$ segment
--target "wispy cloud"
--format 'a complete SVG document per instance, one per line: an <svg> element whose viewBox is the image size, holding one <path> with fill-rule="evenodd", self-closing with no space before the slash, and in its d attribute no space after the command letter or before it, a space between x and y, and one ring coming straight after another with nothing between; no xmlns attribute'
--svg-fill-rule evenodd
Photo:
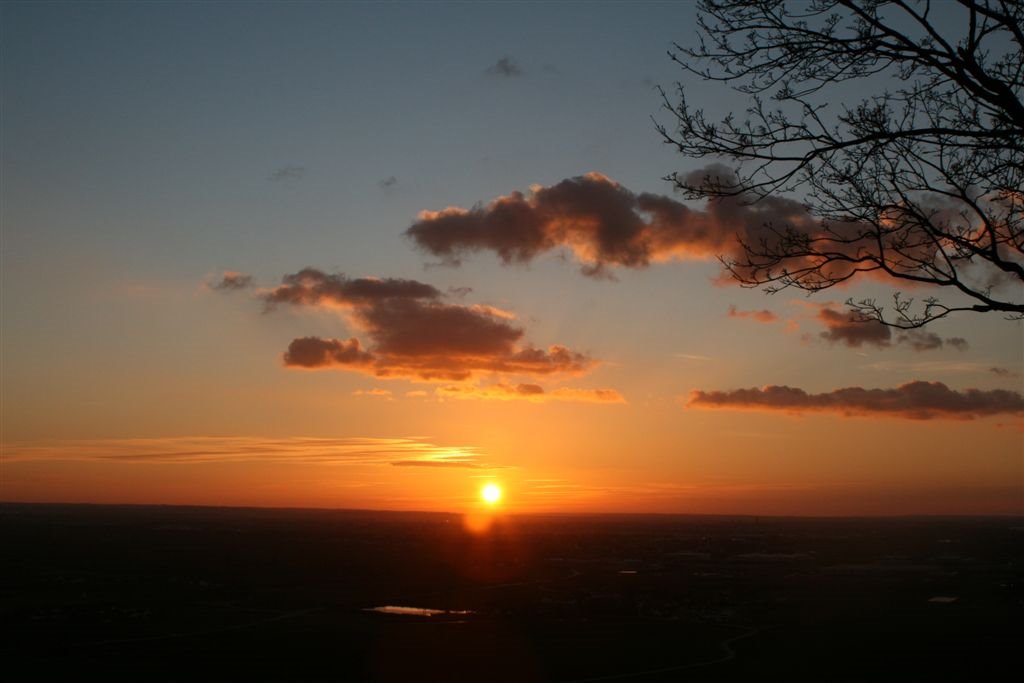
<svg viewBox="0 0 1024 683"><path fill-rule="evenodd" d="M681 353L676 353L672 355L677 358L680 358L688 360L701 361L706 361L713 359L709 356L697 354Z"/></svg>
<svg viewBox="0 0 1024 683"><path fill-rule="evenodd" d="M363 390L356 390L352 392L352 396L361 396L377 398L390 399L393 397L392 391L386 389L376 388Z"/></svg>
<svg viewBox="0 0 1024 683"><path fill-rule="evenodd" d="M506 78L512 78L524 75L524 71L511 56L503 56L485 70L485 75Z"/></svg>
<svg viewBox="0 0 1024 683"><path fill-rule="evenodd" d="M253 285L253 277L247 274L235 271L225 271L218 280L208 283L208 285L211 289L221 291L234 291L248 288Z"/></svg>
<svg viewBox="0 0 1024 683"><path fill-rule="evenodd" d="M737 309L736 305L731 305L728 310L728 317L733 318L748 319L762 323L773 323L779 320L778 316L771 311L766 309L747 311Z"/></svg>
<svg viewBox="0 0 1024 683"><path fill-rule="evenodd" d="M437 387L435 395L442 398L504 400L523 400L537 403L550 401L596 403L626 403L625 399L618 391L611 389L593 389L562 387L550 390L536 384L512 384L499 383L485 386L464 385Z"/></svg>
<svg viewBox="0 0 1024 683"><path fill-rule="evenodd" d="M924 361L910 361L887 360L863 364L861 368L867 370L889 373L896 372L904 372L919 376L937 374L983 374L991 371L987 363L972 361L956 361L946 360Z"/></svg>
<svg viewBox="0 0 1024 683"><path fill-rule="evenodd" d="M306 168L302 166L288 165L277 169L269 175L269 180L277 182L302 179L306 173Z"/></svg>
<svg viewBox="0 0 1024 683"><path fill-rule="evenodd" d="M45 461L78 461L167 464L195 464L237 462L252 462L320 465L386 465L398 463L457 463L470 468L489 468L477 448L470 446L441 446L418 437L398 438L314 438L310 437L268 438L230 436L224 437L207 436L127 439L59 440L40 442L12 442L3 444L4 462Z"/></svg>

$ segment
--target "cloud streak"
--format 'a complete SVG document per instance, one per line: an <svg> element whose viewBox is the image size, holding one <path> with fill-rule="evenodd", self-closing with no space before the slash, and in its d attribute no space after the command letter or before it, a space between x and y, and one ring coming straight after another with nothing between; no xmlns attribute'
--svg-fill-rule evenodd
<svg viewBox="0 0 1024 683"><path fill-rule="evenodd" d="M419 438L266 438L229 436L225 437L178 437L158 438L75 440L4 444L4 462L42 461L84 461L113 463L194 464L241 462L334 465L387 465L401 462L432 463L456 463L476 469L491 468L474 446L447 447L434 444Z"/></svg>
<svg viewBox="0 0 1024 683"><path fill-rule="evenodd" d="M269 180L276 182L302 179L306 173L306 168L301 166L290 165L279 168L270 174Z"/></svg>
<svg viewBox="0 0 1024 683"><path fill-rule="evenodd" d="M463 385L438 387L435 391L435 396L442 398L501 400L521 400L538 403L553 401L614 404L623 404L627 402L619 391L611 389L591 389L564 387L548 390L538 384L513 384L497 383L492 385L482 386Z"/></svg>
<svg viewBox="0 0 1024 683"><path fill-rule="evenodd" d="M776 322L780 319L775 313L766 309L749 311L739 310L735 305L731 305L728 310L728 317L742 319L747 319L762 323L768 324Z"/></svg>
<svg viewBox="0 0 1024 683"><path fill-rule="evenodd" d="M813 413L826 413L852 417L884 416L917 420L940 419L970 420L1001 414L1024 415L1024 396L1014 391L968 389L957 391L940 382L915 381L889 389L867 389L860 387L847 387L824 393L815 394L793 387L773 385L763 387L728 391L706 391L696 390L690 393L688 407L706 409L720 409L785 412L794 414Z"/></svg>
<svg viewBox="0 0 1024 683"><path fill-rule="evenodd" d="M284 277L280 286L260 293L268 312L281 305L325 307L341 310L351 325L368 337L368 345L355 336L345 339L306 337L294 339L282 358L286 366L307 369L334 368L362 372L381 378L403 378L426 381L463 381L489 373L538 376L584 374L597 364L588 355L557 344L543 349L524 342L524 332L511 313L490 306L455 304L444 301L444 295L431 285L404 279L349 278L309 268Z"/></svg>

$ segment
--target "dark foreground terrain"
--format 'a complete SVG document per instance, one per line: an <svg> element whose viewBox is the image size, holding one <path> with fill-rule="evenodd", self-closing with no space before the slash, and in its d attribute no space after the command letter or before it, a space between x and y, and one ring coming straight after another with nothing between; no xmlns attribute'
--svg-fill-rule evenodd
<svg viewBox="0 0 1024 683"><path fill-rule="evenodd" d="M790 519L671 516L542 516L497 518L486 533L469 533L458 515L379 512L0 504L0 614L5 632L0 648L6 680L91 678L147 679L522 680L1012 680L1021 672L1020 646L1024 639L1024 520L1011 518ZM368 611L385 605L445 610L428 615Z"/></svg>

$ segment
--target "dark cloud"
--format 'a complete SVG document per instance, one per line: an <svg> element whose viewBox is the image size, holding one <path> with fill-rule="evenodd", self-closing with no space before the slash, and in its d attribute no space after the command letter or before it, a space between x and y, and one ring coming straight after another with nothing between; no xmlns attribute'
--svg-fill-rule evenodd
<svg viewBox="0 0 1024 683"><path fill-rule="evenodd" d="M969 345L966 339L959 337L951 337L945 339L945 343L949 345L954 347L957 351L965 351L969 349Z"/></svg>
<svg viewBox="0 0 1024 683"><path fill-rule="evenodd" d="M284 356L284 365L302 368L339 368L364 372L380 377L401 377L423 380L464 380L488 373L544 376L554 374L582 374L596 364L585 354L557 345L542 349L523 342L524 330L516 325L512 314L493 307L446 303L440 290L426 284L404 279L351 278L308 268L283 278L281 285L260 294L268 310L282 304L340 308L354 327L366 334L370 342L366 347L355 337L341 339L306 337L293 340Z"/></svg>
<svg viewBox="0 0 1024 683"><path fill-rule="evenodd" d="M832 343L841 343L853 348L859 348L866 344L878 347L886 347L892 344L892 333L891 328L875 320L861 321L849 311L838 311L823 305L818 310L817 317L826 327L826 331L820 333L820 337Z"/></svg>
<svg viewBox="0 0 1024 683"><path fill-rule="evenodd" d="M514 59L508 56L499 58L496 63L490 66L485 70L485 74L492 76L511 78L524 75L523 69L516 63Z"/></svg>
<svg viewBox="0 0 1024 683"><path fill-rule="evenodd" d="M324 339L317 337L305 337L293 340L283 357L285 365L306 368L318 368L328 366L364 367L371 365L374 359L373 355L362 349L359 340L353 337L347 340L329 339Z"/></svg>
<svg viewBox="0 0 1024 683"><path fill-rule="evenodd" d="M749 311L738 310L735 305L731 305L728 310L728 317L735 318L749 319L763 323L773 323L778 321L778 316L774 313L766 309Z"/></svg>
<svg viewBox="0 0 1024 683"><path fill-rule="evenodd" d="M988 371L1000 377L1015 377L1019 374L1006 368L998 367L991 367Z"/></svg>
<svg viewBox="0 0 1024 683"><path fill-rule="evenodd" d="M383 189L386 190L393 188L398 182L398 179L393 175L379 181L378 182L378 186Z"/></svg>
<svg viewBox="0 0 1024 683"><path fill-rule="evenodd" d="M269 180L276 182L291 180L298 180L303 178L306 173L306 168L301 166L290 165L279 168L270 174Z"/></svg>
<svg viewBox="0 0 1024 683"><path fill-rule="evenodd" d="M961 337L953 337L944 339L935 333L916 329L900 331L894 336L894 328L884 325L876 320L864 320L852 312L836 310L829 304L816 305L810 304L816 311L816 318L825 325L826 330L818 335L830 343L840 343L852 348L860 348L866 345L883 348L897 344L907 346L918 352L940 349L948 344L959 351L966 351L969 343Z"/></svg>
<svg viewBox="0 0 1024 683"><path fill-rule="evenodd" d="M826 225L810 214L802 203L783 197L756 198L748 194L709 199L697 210L664 195L633 192L599 173L590 173L546 186L536 186L527 194L515 192L469 208L451 207L438 211L423 211L405 233L420 248L454 266L468 252L493 251L506 263L525 262L553 249L569 249L588 276L607 276L610 267L643 268L654 262L674 260L712 260L720 255L736 275L751 279L759 266L748 264L741 243L772 250L785 241L831 239L833 250L854 259L877 253L877 244L868 239L865 225L854 222L829 221ZM687 174L686 183L735 187L734 172L718 164ZM815 272L820 264L811 256L795 256L784 263L788 273ZM858 267L855 263L835 262L822 274L831 280L850 277ZM866 269L867 276L888 277ZM723 272L721 282L734 281Z"/></svg>
<svg viewBox="0 0 1024 683"><path fill-rule="evenodd" d="M570 249L587 275L602 275L610 267L642 268L655 261L678 259L714 259L718 254L736 258L742 253L736 238L755 243L773 238L772 225L790 225L812 232L821 228L800 203L782 198L767 198L753 205L746 197L710 200L703 210L692 209L669 197L648 193L637 194L597 172L567 179L547 187L534 187L528 195L514 192L468 209L455 207L422 213L405 233L422 249L450 264L457 264L464 254L484 250L494 251L505 263L528 261L543 253L560 248ZM731 174L723 167L712 167L702 172L714 178Z"/></svg>
<svg viewBox="0 0 1024 683"><path fill-rule="evenodd" d="M284 276L281 285L260 295L266 307L272 310L277 304L357 306L377 300L398 299L438 299L442 293L432 286L412 280L392 278L348 278L342 274L327 274L314 268L305 268L296 273Z"/></svg>
<svg viewBox="0 0 1024 683"><path fill-rule="evenodd" d="M253 285L253 279L251 275L246 274L234 271L225 271L220 280L210 285L212 289L220 291L232 291L244 289Z"/></svg>
<svg viewBox="0 0 1024 683"><path fill-rule="evenodd" d="M937 349L943 347L943 339L934 333L917 330L912 330L900 334L897 339L899 343L909 344L914 351L923 351Z"/></svg>
<svg viewBox="0 0 1024 683"><path fill-rule="evenodd" d="M968 420L1000 414L1024 414L1024 396L1013 391L968 389L961 391L951 389L941 382L914 381L892 389L867 389L859 387L848 387L821 394L810 394L799 388L771 385L765 387L727 391L692 391L687 405L696 408L777 411L793 413L831 413L846 416L886 416L911 419L953 419Z"/></svg>

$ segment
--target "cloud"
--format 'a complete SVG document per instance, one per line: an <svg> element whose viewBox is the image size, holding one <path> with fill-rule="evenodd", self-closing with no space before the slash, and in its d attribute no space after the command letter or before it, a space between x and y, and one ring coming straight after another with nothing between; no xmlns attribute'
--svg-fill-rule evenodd
<svg viewBox="0 0 1024 683"><path fill-rule="evenodd" d="M778 316L774 313L766 309L761 310L749 311L738 310L735 305L730 305L728 312L728 317L733 318L737 318L750 319L762 323L773 323L778 321Z"/></svg>
<svg viewBox="0 0 1024 683"><path fill-rule="evenodd" d="M933 361L913 361L883 360L869 363L859 366L863 369L891 374L896 373L908 373L916 375L928 375L958 373L978 374L984 372L988 367L985 363L966 361L937 360Z"/></svg>
<svg viewBox="0 0 1024 683"><path fill-rule="evenodd" d="M607 275L610 267L643 268L654 262L673 260L711 260L722 254L729 261L743 256L738 239L751 244L779 239L774 226L787 226L808 234L819 234L823 228L798 201L773 196L754 203L746 196L708 200L702 209L693 209L667 196L649 193L635 193L598 172L566 179L552 185L532 187L528 195L517 191L471 208L450 207L440 211L423 211L405 233L420 248L454 266L468 253L486 250L495 252L504 263L524 263L554 249L569 249L587 275ZM690 174L696 178L733 178L732 172L718 165ZM849 232L857 228L847 224L829 224L832 229Z"/></svg>
<svg viewBox="0 0 1024 683"><path fill-rule="evenodd" d="M885 252L887 269L918 275L916 264L934 258L934 246L928 235L915 233L914 229L891 231L879 245L876 230L862 221L819 220L800 202L781 196L758 197L750 193L708 198L700 208L693 208L665 195L632 191L600 173L592 172L544 186L533 186L528 193L516 191L470 207L450 207L437 211L423 211L404 233L421 249L450 265L457 265L466 254L491 250L506 264L527 262L549 251L562 250L572 253L585 275L607 277L614 268L645 268L652 263L676 260L722 260L727 267L721 272L718 283L752 282L780 275L783 270L809 290L844 282L859 271L864 277L888 280L891 274L871 264ZM678 181L690 187L737 188L736 173L721 164L713 164L680 177ZM892 207L877 221L915 224L915 217L903 215L901 207ZM933 208L944 220L962 221L954 205ZM835 258L823 268L820 256L810 252L826 248ZM771 254L795 253L778 263Z"/></svg>
<svg viewBox="0 0 1024 683"><path fill-rule="evenodd" d="M352 396L363 396L390 399L392 398L393 394L390 390L377 388L365 390L356 390L352 392Z"/></svg>
<svg viewBox="0 0 1024 683"><path fill-rule="evenodd" d="M957 351L965 351L969 349L969 345L966 339L959 337L951 337L945 339L945 343L949 345L954 347Z"/></svg>
<svg viewBox="0 0 1024 683"><path fill-rule="evenodd" d="M489 470L498 469L505 469L507 467L482 464L469 459L448 458L450 459L420 460L412 460L394 461L390 465L402 467L462 468L467 469L485 469Z"/></svg>
<svg viewBox="0 0 1024 683"><path fill-rule="evenodd" d="M968 350L969 346L967 340L961 337L952 337L944 339L934 333L915 329L901 333L897 338L898 343L909 345L914 351L925 351L943 348L946 344L962 352Z"/></svg>
<svg viewBox="0 0 1024 683"><path fill-rule="evenodd" d="M838 311L825 305L818 307L817 316L818 320L824 324L827 329L818 336L831 343L840 343L852 348L859 348L865 345L872 345L876 347L889 347L892 342L892 328L874 320L860 321L853 313L846 311Z"/></svg>
<svg viewBox="0 0 1024 683"><path fill-rule="evenodd" d="M937 349L943 347L943 339L934 333L917 330L912 330L900 334L897 339L898 342L908 344L916 351L923 351Z"/></svg>
<svg viewBox="0 0 1024 683"><path fill-rule="evenodd" d="M345 339L304 337L293 340L283 358L286 366L310 369L335 368L358 371L384 378L404 378L428 381L465 380L489 373L542 376L554 374L583 375L597 363L586 354L556 344L544 349L523 342L524 330L514 323L514 315L495 307L446 303L440 290L423 283L405 279L350 278L309 268L284 277L280 286L260 293L267 311L281 305L328 307L341 310L351 325L369 338L367 347L356 336Z"/></svg>
<svg viewBox="0 0 1024 683"><path fill-rule="evenodd" d="M253 285L253 279L251 275L246 274L234 271L225 271L220 280L209 285L211 289L222 291L234 291L244 289Z"/></svg>
<svg viewBox="0 0 1024 683"><path fill-rule="evenodd" d="M283 357L285 365L294 367L315 368L335 365L353 367L371 365L374 359L373 355L363 350L358 339L352 338L347 340L327 339L316 337L305 337L293 340L289 346Z"/></svg>
<svg viewBox="0 0 1024 683"><path fill-rule="evenodd" d="M524 75L523 69L516 63L514 59L508 56L505 56L498 59L496 63L490 66L485 70L485 74L491 76L510 78L517 77Z"/></svg>
<svg viewBox="0 0 1024 683"><path fill-rule="evenodd" d="M386 465L398 462L460 462L476 467L489 467L476 448L464 446L452 447L440 446L419 438L267 438L229 436L225 437L185 437L48 441L4 444L4 462L27 461L81 461L164 464L196 464L238 462L338 465Z"/></svg>
<svg viewBox="0 0 1024 683"><path fill-rule="evenodd" d="M892 389L867 389L859 387L847 387L824 393L812 394L798 388L773 385L757 388L722 391L691 391L687 405L694 408L766 411L779 411L793 413L829 413L847 416L885 416L918 420L935 419L953 419L968 420L1000 414L1024 414L1024 396L1013 391L968 389L961 391L951 389L941 382L914 381Z"/></svg>
<svg viewBox="0 0 1024 683"><path fill-rule="evenodd" d="M816 310L816 317L827 329L819 334L820 338L834 344L842 344L851 348L859 348L868 345L878 348L885 348L897 344L907 346L914 351L919 352L941 349L947 344L959 351L966 351L969 346L967 341L961 337L953 337L944 339L935 333L916 329L901 331L894 337L893 328L874 320L862 320L854 312L837 310L830 304L808 304Z"/></svg>
<svg viewBox="0 0 1024 683"><path fill-rule="evenodd" d="M277 182L302 179L306 173L306 168L301 166L289 165L280 168L272 172L269 177L269 180Z"/></svg>
<svg viewBox="0 0 1024 683"><path fill-rule="evenodd" d="M438 387L435 391L435 395L441 398L498 400L523 400L533 402L548 402L553 401L599 403L626 403L625 399L618 391L611 389L589 389L562 387L549 391L540 385L523 383L517 384L498 383L485 386L459 385Z"/></svg>
<svg viewBox="0 0 1024 683"><path fill-rule="evenodd" d="M442 293L432 286L413 280L390 278L348 278L342 274L329 275L313 268L305 268L296 273L283 276L281 285L268 291L261 292L261 297L268 309L272 309L279 304L304 305L332 305L350 307L366 305L374 301L393 299L439 299Z"/></svg>
<svg viewBox="0 0 1024 683"><path fill-rule="evenodd" d="M988 371L997 376L1002 377L1015 377L1019 374L1006 368L1000 367L990 367Z"/></svg>
<svg viewBox="0 0 1024 683"><path fill-rule="evenodd" d="M377 182L379 187L385 190L391 189L398 183L398 179L393 175L390 176Z"/></svg>

